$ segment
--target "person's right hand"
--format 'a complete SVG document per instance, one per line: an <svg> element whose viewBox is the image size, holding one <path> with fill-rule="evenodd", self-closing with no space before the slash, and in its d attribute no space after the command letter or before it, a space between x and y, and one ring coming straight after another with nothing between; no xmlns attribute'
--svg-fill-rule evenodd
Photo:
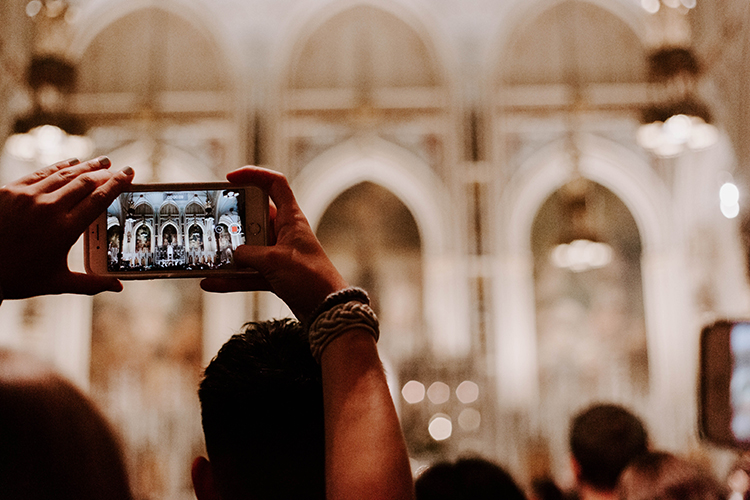
<svg viewBox="0 0 750 500"><path fill-rule="evenodd" d="M260 276L244 278L206 278L200 284L205 291L223 292L270 290L286 303L299 320L306 321L317 306L331 293L347 287L347 283L328 258L299 206L285 176L278 172L254 166L247 166L229 173L226 178L231 182L257 185L266 190L275 208L272 212L272 246L259 246L241 245L234 253L235 263L241 267L248 267L257 270Z"/></svg>
<svg viewBox="0 0 750 500"><path fill-rule="evenodd" d="M92 295L106 290L118 291L123 287L117 279L72 272L68 266L67 257L71 247L85 230L132 181L134 173L130 167L117 171L109 171L110 161L105 156L81 163L76 159L60 162L40 170L0 188L0 288L5 299L18 299L47 294L75 293Z"/></svg>

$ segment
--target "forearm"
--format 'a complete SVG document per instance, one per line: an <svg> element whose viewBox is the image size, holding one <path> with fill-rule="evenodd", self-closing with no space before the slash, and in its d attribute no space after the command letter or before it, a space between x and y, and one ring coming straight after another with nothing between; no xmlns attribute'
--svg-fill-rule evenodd
<svg viewBox="0 0 750 500"><path fill-rule="evenodd" d="M408 457L403 436L374 340L370 332L353 329L331 342L323 353L321 361L322 368L325 415L326 450L326 482L328 499L413 499L413 485Z"/></svg>

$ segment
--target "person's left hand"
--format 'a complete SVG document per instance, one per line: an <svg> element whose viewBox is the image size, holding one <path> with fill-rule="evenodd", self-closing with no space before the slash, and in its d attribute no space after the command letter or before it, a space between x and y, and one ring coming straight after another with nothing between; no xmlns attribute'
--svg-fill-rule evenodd
<svg viewBox="0 0 750 500"><path fill-rule="evenodd" d="M68 266L67 257L72 246L86 229L132 181L134 173L130 166L118 171L109 171L110 161L106 156L80 163L77 159L60 162L40 170L0 188L0 289L5 299L18 299L47 294L74 293L91 295L104 291L119 291L123 287L117 279L72 272Z"/></svg>

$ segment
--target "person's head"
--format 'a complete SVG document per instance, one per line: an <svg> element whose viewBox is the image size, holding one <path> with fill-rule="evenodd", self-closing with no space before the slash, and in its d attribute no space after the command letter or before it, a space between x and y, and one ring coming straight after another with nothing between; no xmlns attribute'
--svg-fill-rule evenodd
<svg viewBox="0 0 750 500"><path fill-rule="evenodd" d="M208 459L197 458L193 466L193 482L198 499L211 498L218 491L223 500L238 498L325 498L323 407L321 370L311 354L305 329L295 320L274 320L265 322L246 324L243 331L228 340L205 370L198 392L202 410L202 420Z"/></svg>
<svg viewBox="0 0 750 500"><path fill-rule="evenodd" d="M2 498L13 500L45 500L53 498L63 500L88 500L101 499L130 500L132 496L120 443L110 426L93 402L71 383L46 365L31 356L7 350L0 350L0 489Z"/></svg>
<svg viewBox="0 0 750 500"><path fill-rule="evenodd" d="M431 466L420 475L415 482L416 500L461 500L465 499L480 500L526 500L524 493L509 474L504 469L492 462L482 458L465 458L452 462L439 462Z"/></svg>
<svg viewBox="0 0 750 500"><path fill-rule="evenodd" d="M611 404L596 404L581 412L573 418L570 429L569 442L575 471L578 482L599 491L611 491L615 489L621 473L631 460L647 451L648 445L647 431L640 419L622 406Z"/></svg>
<svg viewBox="0 0 750 500"><path fill-rule="evenodd" d="M697 465L665 452L649 452L634 459L621 475L618 487L618 491L620 500L722 500L727 498L727 492L711 474Z"/></svg>

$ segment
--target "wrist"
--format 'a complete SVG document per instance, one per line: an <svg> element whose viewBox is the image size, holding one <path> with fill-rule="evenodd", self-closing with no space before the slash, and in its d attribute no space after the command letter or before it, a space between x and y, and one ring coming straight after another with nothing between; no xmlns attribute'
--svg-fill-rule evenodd
<svg viewBox="0 0 750 500"><path fill-rule="evenodd" d="M343 286L327 294L309 314L304 321L305 328L309 330L312 324L318 317L339 305L352 301L356 301L370 306L370 301L369 296L365 290L357 287Z"/></svg>
<svg viewBox="0 0 750 500"><path fill-rule="evenodd" d="M379 337L379 323L376 315L369 305L369 297L364 290L354 287L348 287L329 295L314 311L304 326L307 331L311 350L314 358L320 363L324 352L330 344L350 332L359 332L369 335L376 343Z"/></svg>

